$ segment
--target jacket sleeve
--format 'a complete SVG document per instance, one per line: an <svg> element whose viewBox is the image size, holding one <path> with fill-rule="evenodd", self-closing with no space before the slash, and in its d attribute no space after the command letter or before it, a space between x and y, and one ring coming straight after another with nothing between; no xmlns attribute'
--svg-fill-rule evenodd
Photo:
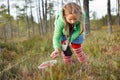
<svg viewBox="0 0 120 80"><path fill-rule="evenodd" d="M53 41L53 48L55 49L57 49L55 48L60 49L60 37L62 34L63 27L63 23L60 19L60 16L58 15L55 20L54 25L55 27L54 28Z"/></svg>

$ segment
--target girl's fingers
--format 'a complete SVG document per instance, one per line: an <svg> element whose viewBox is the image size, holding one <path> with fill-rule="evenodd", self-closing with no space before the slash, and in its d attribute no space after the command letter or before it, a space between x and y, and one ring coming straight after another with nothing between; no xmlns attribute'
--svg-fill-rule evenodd
<svg viewBox="0 0 120 80"><path fill-rule="evenodd" d="M53 58L54 58L58 56L58 53L54 52L49 56Z"/></svg>

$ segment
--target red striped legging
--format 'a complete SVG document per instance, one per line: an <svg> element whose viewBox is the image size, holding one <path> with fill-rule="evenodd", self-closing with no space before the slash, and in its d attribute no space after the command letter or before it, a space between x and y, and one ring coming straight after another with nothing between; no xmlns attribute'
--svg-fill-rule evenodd
<svg viewBox="0 0 120 80"><path fill-rule="evenodd" d="M81 44L77 44L71 43L71 47L77 58L79 62L83 62L83 63L87 61L86 56L83 51L81 47ZM63 56L64 63L69 64L73 63L72 62L72 56L65 56L63 52L62 56Z"/></svg>

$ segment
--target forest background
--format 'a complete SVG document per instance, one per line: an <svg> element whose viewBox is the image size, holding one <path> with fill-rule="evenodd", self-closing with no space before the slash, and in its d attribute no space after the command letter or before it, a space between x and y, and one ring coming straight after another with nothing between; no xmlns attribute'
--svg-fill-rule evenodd
<svg viewBox="0 0 120 80"><path fill-rule="evenodd" d="M88 58L89 63L88 64L88 68L85 72L81 72L82 64L78 64L78 63L74 55L73 56L73 60L75 61L74 65L73 65L69 68L64 65L62 60L60 56L57 58L57 60L59 64L57 64L53 67L47 69L43 71L42 72L38 70L37 66L43 62L44 61L51 60L50 56L49 56L52 51L53 51L52 44L52 37L54 29L54 22L55 16L60 9L61 9L63 5L71 1L69 0L31 0L1 0L0 3L0 58L0 80L22 80L20 79L27 80L68 80L66 79L75 80L80 80L78 79L85 80L119 80L120 78L119 73L120 75L120 69L119 71L120 65L120 0L116 0L116 4L112 4L112 0L105 0L106 8L106 14L105 14L100 17L97 15L97 11L98 9L95 11L90 10L90 3L94 2L96 0L71 0L79 5L82 5L82 8L85 10L86 14L85 35L85 41L83 45L83 49L86 54ZM114 8L110 6L115 5ZM12 1L13 2L15 3L11 5ZM98 6L94 6L92 7L96 7ZM103 7L99 7L100 9Z"/></svg>

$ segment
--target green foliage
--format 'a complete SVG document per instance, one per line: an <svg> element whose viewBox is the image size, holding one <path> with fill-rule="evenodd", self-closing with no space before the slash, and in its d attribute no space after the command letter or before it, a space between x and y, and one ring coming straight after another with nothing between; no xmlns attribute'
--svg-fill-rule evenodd
<svg viewBox="0 0 120 80"><path fill-rule="evenodd" d="M0 28L5 26L5 23L0 23Z"/></svg>
<svg viewBox="0 0 120 80"><path fill-rule="evenodd" d="M16 46L18 46L14 43L0 43L0 48L4 49L5 48L8 50L17 52L18 51Z"/></svg>
<svg viewBox="0 0 120 80"><path fill-rule="evenodd" d="M100 19L96 19L96 17L94 17L95 16L97 15L95 14L93 14L93 15L94 18L91 20L90 19L90 23L91 29L97 29L97 30L102 28L102 26L107 26L107 15L104 16ZM117 16L111 15L112 19L112 25L118 24L117 23Z"/></svg>
<svg viewBox="0 0 120 80"><path fill-rule="evenodd" d="M97 30L101 29L103 25L101 21L99 20L91 20L90 22L91 30Z"/></svg>
<svg viewBox="0 0 120 80"><path fill-rule="evenodd" d="M10 21L10 19L14 18L8 14L2 14L2 17L6 19L8 21Z"/></svg>
<svg viewBox="0 0 120 80"><path fill-rule="evenodd" d="M28 40L23 42L23 45L26 50L34 50L40 52L44 52L49 51L50 48L51 50L50 46L52 42L50 41L52 41L48 36L48 39L44 38L45 37L42 38L38 36L34 36L36 37L31 38ZM49 44L48 45L48 43L49 43Z"/></svg>

